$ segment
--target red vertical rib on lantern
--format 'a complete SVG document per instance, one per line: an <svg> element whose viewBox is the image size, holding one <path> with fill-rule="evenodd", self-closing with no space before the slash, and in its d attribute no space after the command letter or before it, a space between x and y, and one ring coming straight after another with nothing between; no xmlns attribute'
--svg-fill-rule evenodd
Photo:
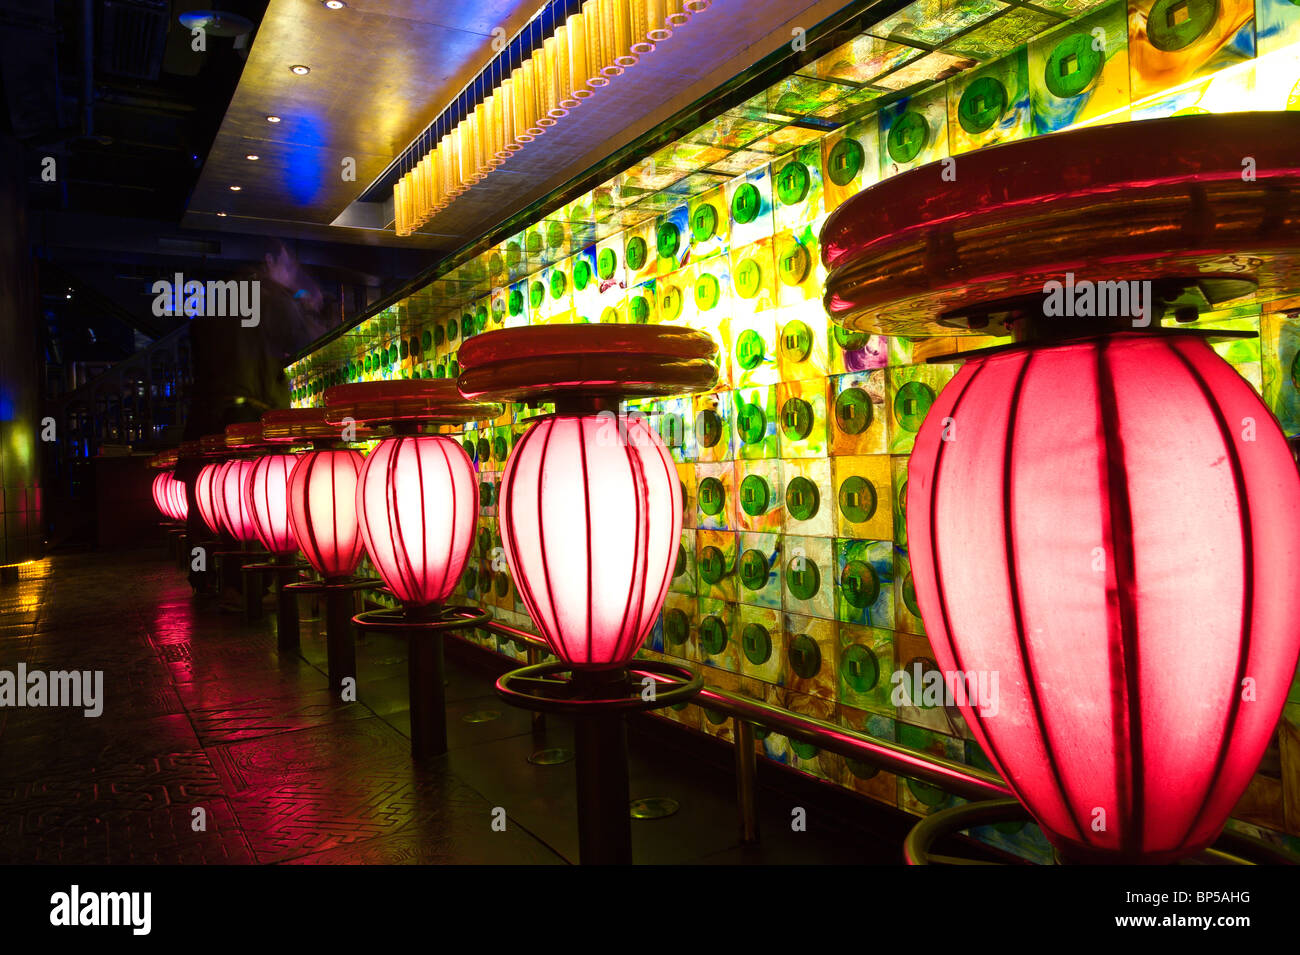
<svg viewBox="0 0 1300 955"><path fill-rule="evenodd" d="M269 553L280 556L292 555L298 548L290 523L288 500L290 475L299 458L289 454L272 454L257 458L247 476L245 492L247 496L254 529L258 539Z"/></svg>
<svg viewBox="0 0 1300 955"><path fill-rule="evenodd" d="M302 456L291 472L289 493L290 523L299 547L313 567L328 581L350 577L361 559L363 544L356 516L356 491L359 473L364 462L362 455L355 450L314 450Z"/></svg>
<svg viewBox="0 0 1300 955"><path fill-rule="evenodd" d="M459 443L443 436L395 437L381 442L366 459L357 484L356 509L366 549L385 583L405 605L422 606L444 602L454 589L472 549L479 499L473 464Z"/></svg>
<svg viewBox="0 0 1300 955"><path fill-rule="evenodd" d="M1300 479L1284 438L1268 410L1242 378L1198 337L1122 334L1103 340L1010 351L968 362L938 398L919 434L909 466L908 532L917 597L936 656L943 670L998 672L997 714L962 705L978 741L1055 843L1077 858L1169 860L1212 843L1259 763L1286 697L1300 649Z"/></svg>
<svg viewBox="0 0 1300 955"><path fill-rule="evenodd" d="M511 571L529 612L559 658L577 666L596 668L627 665L651 629L668 590L681 530L681 508L676 471L660 438L639 419L604 414L597 416L552 415L536 424L517 444L503 476L499 500L502 540Z"/></svg>

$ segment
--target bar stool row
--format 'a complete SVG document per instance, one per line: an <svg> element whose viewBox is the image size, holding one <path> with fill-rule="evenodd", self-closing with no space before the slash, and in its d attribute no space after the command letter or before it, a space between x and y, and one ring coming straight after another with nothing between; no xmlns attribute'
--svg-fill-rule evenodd
<svg viewBox="0 0 1300 955"><path fill-rule="evenodd" d="M259 422L229 425L223 434L209 436L155 458L154 502L173 521L187 520L190 504L172 469L184 457L204 461L194 482L193 504L211 538L181 543L182 530L174 532L178 557L208 589L231 577L231 564L241 573L245 621L251 624L261 616L264 574L274 577L277 602L277 643L282 652L300 650L299 596L313 596L323 602L330 692L338 702L356 698L355 626L400 630L409 637L413 756L436 756L446 751L441 642L443 630L480 623L487 615L477 608L445 607L468 558L479 506L474 466L458 443L443 435L419 433L424 426L498 417L501 405L464 399L451 381L385 381L338 386L328 392L324 409L289 409L268 411ZM356 614L359 596L365 590L386 590L401 600L405 615ZM367 550L382 579L355 575ZM368 457L353 446L380 438Z"/></svg>
<svg viewBox="0 0 1300 955"><path fill-rule="evenodd" d="M497 693L516 706L574 716L583 862L630 862L624 712L667 706L698 694L703 680L685 667L634 658L658 618L674 565L682 520L679 484L670 454L644 419L620 412L623 399L705 391L716 382L716 347L708 334L669 326L553 326L492 332L461 346L461 379L383 381L338 385L325 392L323 409L282 409L159 457L153 496L163 514L179 521L196 507L213 539L176 547L182 561L214 560L218 575L235 561L244 575L245 615L250 624L261 612L262 573L276 578L279 647L288 653L299 650L298 594L323 598L330 688L337 700L356 699L355 627L389 630L407 637L412 753L419 760L447 752L442 640L448 631L479 626L490 616L482 608L447 604L473 549L480 503L474 464L456 439L423 429L500 417L504 401L554 405L554 414L538 415L508 460L497 505L507 561L530 614L558 660L507 674L497 682ZM356 611L358 592L383 588L401 602L401 610ZM169 469L185 458L204 461L188 501ZM355 576L364 553L382 579ZM379 441L365 457L353 445Z"/></svg>

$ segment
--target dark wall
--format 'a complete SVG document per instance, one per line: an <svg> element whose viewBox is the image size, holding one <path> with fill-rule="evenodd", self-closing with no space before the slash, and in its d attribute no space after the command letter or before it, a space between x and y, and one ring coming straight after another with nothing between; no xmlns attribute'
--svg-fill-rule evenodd
<svg viewBox="0 0 1300 955"><path fill-rule="evenodd" d="M96 457L93 461L96 511L97 547L102 551L162 541L163 535L159 513L152 499L152 482L158 472L148 467L148 457L141 455Z"/></svg>
<svg viewBox="0 0 1300 955"><path fill-rule="evenodd" d="M41 364L36 335L36 280L27 237L26 193L20 148L14 140L0 132L0 524L0 565L12 564L41 556L43 532L40 468L41 417Z"/></svg>

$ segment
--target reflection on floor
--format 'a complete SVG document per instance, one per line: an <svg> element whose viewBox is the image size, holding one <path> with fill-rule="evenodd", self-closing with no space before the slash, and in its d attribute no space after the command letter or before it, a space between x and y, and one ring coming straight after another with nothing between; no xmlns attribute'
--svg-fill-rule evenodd
<svg viewBox="0 0 1300 955"><path fill-rule="evenodd" d="M303 656L278 653L271 620L248 628L239 617L192 597L183 575L157 551L55 557L27 567L19 584L0 587L0 671L103 670L104 707L98 719L71 708L0 707L0 863L378 863L561 864L578 859L572 764L534 766L526 758L540 749L571 744L565 721L550 717L542 737L534 734L530 714L512 708L492 694L492 677L472 647L449 653L451 753L419 770L408 757L405 646L394 638L369 635L358 641L359 703L333 705L326 690L324 642L312 621L303 621ZM658 732L632 733L631 795L672 797L682 809L668 819L633 821L635 858L642 863L852 863L901 861L893 824L878 837L846 832L810 811L808 832L790 833L790 808L799 797L771 791L761 793L763 843L743 849L737 837L734 781L725 770L682 755ZM506 809L505 832L491 826L495 806ZM499 715L481 723L463 719L485 710Z"/></svg>

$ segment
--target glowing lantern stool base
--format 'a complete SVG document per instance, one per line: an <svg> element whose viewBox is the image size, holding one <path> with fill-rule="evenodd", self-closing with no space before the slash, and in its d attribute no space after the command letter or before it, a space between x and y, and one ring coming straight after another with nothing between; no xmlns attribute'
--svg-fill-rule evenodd
<svg viewBox="0 0 1300 955"><path fill-rule="evenodd" d="M177 451L173 449L156 454L149 460L149 466L159 471L152 484L152 493L154 502L164 519L158 523L167 535L168 557L176 561L185 532L183 515L177 508L178 501L175 490L177 485L174 476L174 470L178 457Z"/></svg>
<svg viewBox="0 0 1300 955"><path fill-rule="evenodd" d="M347 482L356 475L352 469L361 455L341 447L343 436L340 429L327 423L322 409L286 409L267 412L262 418L263 439L273 442L311 443L313 450L302 456L290 475L288 494L289 521L299 548L322 579L292 582L283 588L295 597L301 594L324 594L327 661L331 696L338 699L345 680L356 686L356 657L352 618L356 611L358 591L373 589L379 580L352 575L362 556L353 507L354 486ZM346 488L340 497L340 483Z"/></svg>
<svg viewBox="0 0 1300 955"><path fill-rule="evenodd" d="M908 460L907 538L916 601L939 669L966 676L1002 673L998 705L959 701L974 738L1062 856L1073 862L1164 863L1198 855L1214 844L1267 749L1299 656L1300 488L1293 455L1271 412L1241 375L1210 348L1205 338L1233 334L1179 326L1220 303L1251 293L1258 305L1289 296L1300 283L1299 114L1259 113L1176 117L1073 130L969 153L956 184L924 166L864 190L830 215L821 234L827 277L825 303L834 321L852 330L906 336L1013 334L1016 343L932 360L969 359L933 401ZM1242 156L1258 164L1258 175L1243 174Z"/></svg>
<svg viewBox="0 0 1300 955"><path fill-rule="evenodd" d="M408 676L412 757L426 759L447 753L447 726L445 696L444 633L474 627L490 620L490 613L479 608L464 606L425 606L391 610L366 611L352 618L357 628L399 633L408 640Z"/></svg>
<svg viewBox="0 0 1300 955"><path fill-rule="evenodd" d="M422 760L447 752L447 724L445 712L444 641L446 631L475 626L489 617L479 608L447 606L446 602L462 573L474 541L478 510L478 479L472 462L457 441L445 436L420 434L425 424L454 424L499 418L503 409L498 403L471 401L461 396L451 380L399 380L336 385L325 392L325 411L328 422L390 426L395 436L384 439L371 452L357 479L357 517L368 555L388 588L403 604L402 612L371 611L352 618L355 626L402 633L407 638L412 756Z"/></svg>
<svg viewBox="0 0 1300 955"><path fill-rule="evenodd" d="M264 452L256 461L247 482L251 496L251 510L257 536L271 556L270 561L249 565L250 569L268 572L274 581L277 609L277 646L280 651L294 653L300 652L300 619L297 596L287 586L302 579L302 571L309 569L311 564L298 560L298 547L290 526L288 492L288 482L298 458L296 445L301 445L305 439L297 432L301 426L320 424L321 414L312 408L269 411L256 426L228 426L228 443L232 432L245 427L247 440L258 445Z"/></svg>
<svg viewBox="0 0 1300 955"><path fill-rule="evenodd" d="M690 701L703 687L703 677L682 666L656 661L634 660L627 669L583 670L562 662L545 663L512 671L497 679L496 692L507 702L525 709L569 715L574 718L580 861L584 864L631 864L632 858L625 713L652 710ZM656 682L654 697L645 700L644 675L668 678L676 683ZM565 672L572 673L569 680L550 679Z"/></svg>
<svg viewBox="0 0 1300 955"><path fill-rule="evenodd" d="M194 482L177 481L179 498L178 507L182 502L186 512L183 524L185 533L179 544L176 560L177 569L189 574L191 567L191 555L190 550L194 543L192 531L196 522L196 506L190 495L191 486ZM192 466L192 459L200 457L197 441L181 442L176 452L177 470L187 469ZM198 587L194 589L195 595L199 593Z"/></svg>
<svg viewBox="0 0 1300 955"><path fill-rule="evenodd" d="M187 540L187 545L191 551L191 568L194 548L203 550L203 569L198 575L195 585L196 593L220 595L225 582L223 558L232 552L230 545L236 543L229 533L220 517L221 476L225 465L232 456L225 443L225 433L206 435L182 449L182 456L193 456L209 462L200 470L195 482L195 508L202 520L198 522L202 534L196 539Z"/></svg>
<svg viewBox="0 0 1300 955"><path fill-rule="evenodd" d="M215 566L209 554L222 540L223 530L216 512L216 498L219 488L216 478L228 456L224 448L224 434L218 438L209 435L182 445L181 457L196 459L198 471L193 483L193 496L189 510L189 527L198 529L196 533L191 533L189 543L192 558L194 549L202 551L201 569L193 572L198 576L191 578L197 593L219 593Z"/></svg>
<svg viewBox="0 0 1300 955"><path fill-rule="evenodd" d="M244 541L245 548L241 555L243 562L252 555L273 557L272 562L258 561L240 563L243 579L244 609L244 621L248 626L262 618L263 571L270 571L276 575L278 604L280 614L279 627L282 632L291 623L296 638L297 618L295 601L285 598L282 589L285 557L265 554L257 536ZM264 439L262 421L248 423L238 423L226 426L225 441L231 452L245 458L284 450L284 442ZM292 622L286 620L286 614L292 610ZM250 523L249 531L256 534L254 527ZM279 639L283 650L283 633ZM240 493L248 494L246 489Z"/></svg>
<svg viewBox="0 0 1300 955"><path fill-rule="evenodd" d="M998 799L972 802L936 812L924 818L910 830L904 842L904 858L908 865L960 865L989 863L952 855L935 853L932 848L942 841L974 827L1020 822L1032 823L1029 812L1016 799ZM1225 829L1212 847L1185 859L1188 864L1217 865L1298 865L1300 860L1262 839ZM1056 864L1107 862L1105 858L1071 858L1057 848L1055 855Z"/></svg>
<svg viewBox="0 0 1300 955"><path fill-rule="evenodd" d="M680 536L679 477L664 445L642 420L617 414L622 399L699 392L715 385L714 342L705 332L675 326L557 325L495 331L462 344L458 387L463 395L533 403L554 402L556 414L542 418L519 440L503 475L498 510L505 551L525 605L560 662L513 671L497 681L498 694L522 707L574 714L581 863L624 864L632 862L625 712L688 699L700 691L702 680L681 666L632 660L661 610ZM628 677L637 668L681 679L681 685L644 700L642 683ZM572 672L568 682L546 681L543 676Z"/></svg>
<svg viewBox="0 0 1300 955"><path fill-rule="evenodd" d="M183 533L178 539L175 558L177 569L188 574L191 569L191 548L194 544L191 533L195 523L193 510L196 504L190 497L191 482L175 480L176 505L178 514L182 515L181 526ZM175 451L175 465L177 470L187 469L191 466L193 458L199 457L198 441L182 442Z"/></svg>

